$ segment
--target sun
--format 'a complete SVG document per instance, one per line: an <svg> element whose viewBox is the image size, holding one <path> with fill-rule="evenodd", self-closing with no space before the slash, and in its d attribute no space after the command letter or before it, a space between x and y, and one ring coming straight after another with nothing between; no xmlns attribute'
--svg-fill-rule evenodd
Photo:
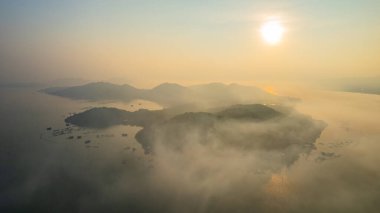
<svg viewBox="0 0 380 213"><path fill-rule="evenodd" d="M277 44L282 41L283 35L285 31L284 27L283 26L279 21L275 20L271 20L264 22L260 29L260 31L261 35L265 42L271 45L273 45Z"/></svg>

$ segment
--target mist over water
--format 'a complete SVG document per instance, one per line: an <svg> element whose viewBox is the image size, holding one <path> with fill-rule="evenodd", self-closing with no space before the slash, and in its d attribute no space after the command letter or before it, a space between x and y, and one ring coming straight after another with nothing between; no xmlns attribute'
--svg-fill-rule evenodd
<svg viewBox="0 0 380 213"><path fill-rule="evenodd" d="M207 133L207 143L203 143L204 136L201 129L190 127L174 132L163 133L155 139L154 153L145 154L142 146L132 137L142 128L121 125L99 130L81 129L72 135L83 135L83 139L70 140L65 137L41 137L41 133L46 135L46 127L65 128L64 118L70 113L82 111L95 106L115 106L116 103L77 101L51 96L28 89L1 89L1 117L4 118L1 127L1 180L0 207L7 212L19 211L24 212L48 212L53 208L55 212L237 212L245 212L376 212L379 206L376 200L380 196L378 180L380 174L378 153L380 133L377 116L380 105L380 96L311 90L304 88L303 90L287 91L289 95L302 99L295 106L295 110L327 123L320 136L314 143L315 149L305 152L298 146L287 150L249 148L243 143L250 138L239 138L247 131L269 131L277 128L269 124L253 124L237 122L218 123L212 132ZM227 140L230 133L240 145L220 143ZM297 157L287 163L284 153L295 153ZM171 140L174 133L180 133L182 141ZM142 101L141 106L133 106L160 109ZM217 130L226 133L223 138L218 138ZM131 104L124 103L125 109L131 109ZM176 148L179 142L184 144L180 150ZM275 133L282 134L286 133L277 129ZM122 133L127 133L129 137L121 137ZM85 144L86 139L91 139L91 143ZM298 137L303 134L295 133Z"/></svg>
<svg viewBox="0 0 380 213"><path fill-rule="evenodd" d="M281 88L290 94L301 98L302 102L296 106L298 110L317 118L324 120L328 125L317 141L317 149L314 154L324 152L320 159L321 163L316 164L310 160L300 161L289 170L288 177L292 182L292 197L297 199L290 201L291 205L298 201L297 211L311 211L320 212L324 211L341 212L359 212L364 211L375 212L378 207L375 200L379 195L379 186L375 180L380 176L380 170L376 163L379 159L375 152L379 149L380 130L378 117L380 102L380 97L376 95L370 95L351 93L325 91L303 88L294 90L289 88ZM333 160L324 160L330 157L325 153L335 153L330 156Z"/></svg>

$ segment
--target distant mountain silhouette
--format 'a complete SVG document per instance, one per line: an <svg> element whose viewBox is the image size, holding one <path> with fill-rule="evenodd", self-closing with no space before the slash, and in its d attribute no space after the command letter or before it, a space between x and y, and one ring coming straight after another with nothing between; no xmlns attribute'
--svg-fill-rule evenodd
<svg viewBox="0 0 380 213"><path fill-rule="evenodd" d="M199 103L207 105L223 105L271 102L275 102L282 98L267 93L256 87L244 86L236 84L230 84L214 83L198 85L187 87L172 83L165 83L157 86L151 89L139 89L129 85L119 85L102 82L95 83L91 83L80 86L68 87L51 87L41 91L50 94L74 99L93 100L111 100L130 101L136 99L142 99L156 102L164 106L170 106L187 104L192 103Z"/></svg>
<svg viewBox="0 0 380 213"><path fill-rule="evenodd" d="M69 87L57 88L48 88L43 90L44 92L55 95L75 99L100 100L109 99L131 100L139 96L142 91L131 86L127 85L117 85L109 83L101 82L97 82L95 83L91 83L80 86Z"/></svg>
<svg viewBox="0 0 380 213"><path fill-rule="evenodd" d="M181 85L172 83L164 83L157 86L150 90L146 90L146 92L144 98L161 104L168 105L174 105L180 103L184 103L188 102L187 100L196 98L194 92L190 89Z"/></svg>

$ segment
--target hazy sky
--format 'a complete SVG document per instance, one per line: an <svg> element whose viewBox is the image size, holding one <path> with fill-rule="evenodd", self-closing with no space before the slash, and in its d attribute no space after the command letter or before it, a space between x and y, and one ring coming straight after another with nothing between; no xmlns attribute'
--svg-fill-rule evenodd
<svg viewBox="0 0 380 213"><path fill-rule="evenodd" d="M260 79L290 79L371 76L380 75L380 0L348 0L342 1L320 0L273 0L269 1L249 0L195 0L191 1L157 0L85 0L81 1L41 0L1 0L0 5L0 82L47 80L61 78L82 78L92 80L107 80L145 85L152 83L167 81L187 82L210 81L238 81ZM274 17L280 21L285 29L283 40L276 45L268 45L261 39L259 29L265 21Z"/></svg>

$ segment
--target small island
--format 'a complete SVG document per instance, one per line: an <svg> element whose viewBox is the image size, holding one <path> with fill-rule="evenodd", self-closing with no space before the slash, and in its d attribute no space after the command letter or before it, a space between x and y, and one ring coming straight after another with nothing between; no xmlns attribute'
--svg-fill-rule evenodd
<svg viewBox="0 0 380 213"><path fill-rule="evenodd" d="M192 138L194 134L201 144L218 143L224 147L229 147L233 149L250 150L262 150L283 152L284 156L283 162L287 164L293 163L303 153L308 153L315 148L314 143L326 126L324 122L312 119L312 118L293 111L287 111L281 112L268 106L259 104L240 105L242 104L216 109L211 109L200 111L189 111L186 107L181 110L178 107L174 109L170 108L159 110L148 110L142 109L132 112L114 108L95 108L79 113L73 115L65 119L65 122L81 127L101 129L117 125L130 125L144 127L135 136L136 140L142 145L146 154L154 153L156 142L159 141L171 149L180 150L184 148L187 143L193 143Z"/></svg>

